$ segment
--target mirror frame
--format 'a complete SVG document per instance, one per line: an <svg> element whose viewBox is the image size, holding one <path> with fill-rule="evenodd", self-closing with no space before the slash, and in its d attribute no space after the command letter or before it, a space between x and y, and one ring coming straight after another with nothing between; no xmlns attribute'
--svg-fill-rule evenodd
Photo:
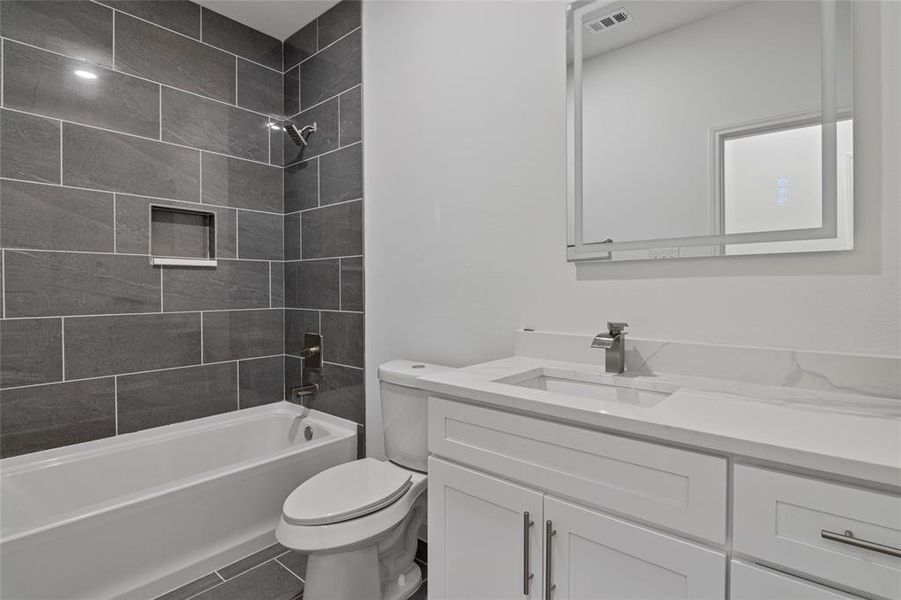
<svg viewBox="0 0 901 600"><path fill-rule="evenodd" d="M566 93L567 121L567 262L592 261L647 260L701 256L725 256L724 245L837 238L837 119L854 117L853 98L851 110L839 111L837 104L836 22L836 5L849 0L819 0L821 11L821 107L816 122L822 125L822 226L817 228L665 238L616 242L612 241L585 242L582 238L583 195L582 164L582 24L584 15L605 7L613 7L616 3L609 0L577 0L566 6L567 56L572 56L572 93ZM852 48L854 36L853 2L849 2L852 19ZM847 246L838 251L853 249L853 238ZM567 87L571 84L567 65Z"/></svg>

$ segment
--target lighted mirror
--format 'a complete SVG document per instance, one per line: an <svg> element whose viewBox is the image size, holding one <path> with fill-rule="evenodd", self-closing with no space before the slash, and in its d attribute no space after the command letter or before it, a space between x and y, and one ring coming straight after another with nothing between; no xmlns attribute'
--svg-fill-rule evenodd
<svg viewBox="0 0 901 600"><path fill-rule="evenodd" d="M853 166L852 7L848 1L710 1L680 0L612 2L599 0L572 3L568 10L568 257L571 261L675 258L718 255L848 250L853 247Z"/></svg>

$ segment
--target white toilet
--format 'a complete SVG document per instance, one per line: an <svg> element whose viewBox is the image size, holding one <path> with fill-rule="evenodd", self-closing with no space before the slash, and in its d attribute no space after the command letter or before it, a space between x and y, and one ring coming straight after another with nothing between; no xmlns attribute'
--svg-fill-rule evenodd
<svg viewBox="0 0 901 600"><path fill-rule="evenodd" d="M404 600L415 592L421 581L421 571L414 561L419 529L426 517L427 457L427 394L415 387L418 376L450 370L446 367L396 360L381 365L378 370L387 462L366 458L333 467L314 476L295 489L284 503L282 516L276 532L279 543L308 555L304 600Z"/></svg>

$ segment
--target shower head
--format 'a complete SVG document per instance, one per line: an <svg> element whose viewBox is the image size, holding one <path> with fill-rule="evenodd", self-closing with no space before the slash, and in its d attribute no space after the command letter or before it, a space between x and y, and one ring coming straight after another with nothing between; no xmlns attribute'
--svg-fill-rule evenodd
<svg viewBox="0 0 901 600"><path fill-rule="evenodd" d="M284 129L295 143L299 146L306 146L309 134L318 130L317 122L315 122L311 125L307 125L299 129L293 123L285 122L284 125Z"/></svg>

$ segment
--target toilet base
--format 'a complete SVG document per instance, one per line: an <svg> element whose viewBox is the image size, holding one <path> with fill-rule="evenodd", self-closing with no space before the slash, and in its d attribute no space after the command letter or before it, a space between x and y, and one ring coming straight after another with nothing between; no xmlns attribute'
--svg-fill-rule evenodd
<svg viewBox="0 0 901 600"><path fill-rule="evenodd" d="M341 553L309 556L306 569L306 582L304 593L304 600L359 600L365 598L372 598L374 590L381 590L381 600L407 600L418 588L422 579L421 571L414 561L401 575L384 583L380 581L378 549L377 545Z"/></svg>

